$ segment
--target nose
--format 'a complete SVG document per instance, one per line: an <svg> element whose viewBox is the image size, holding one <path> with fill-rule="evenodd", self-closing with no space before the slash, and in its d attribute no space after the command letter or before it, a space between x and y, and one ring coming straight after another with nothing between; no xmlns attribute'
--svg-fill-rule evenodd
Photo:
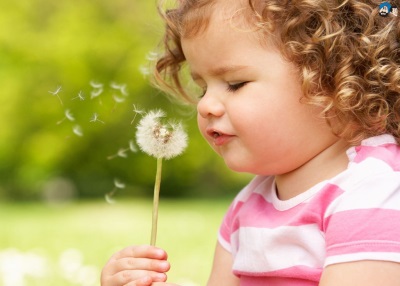
<svg viewBox="0 0 400 286"><path fill-rule="evenodd" d="M211 91L207 91L203 97L202 97L198 103L197 108L198 113L201 117L205 118L212 117L220 117L224 114L225 110L225 107L223 103L222 98L218 97L214 92L214 95Z"/></svg>

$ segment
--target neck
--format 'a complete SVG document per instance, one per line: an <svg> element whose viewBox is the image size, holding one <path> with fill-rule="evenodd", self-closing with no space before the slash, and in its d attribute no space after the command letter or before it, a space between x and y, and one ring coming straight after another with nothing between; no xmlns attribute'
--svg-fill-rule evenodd
<svg viewBox="0 0 400 286"><path fill-rule="evenodd" d="M346 154L346 151L349 147L348 143L341 140L339 140L315 156L310 160L298 168L287 173L278 175L275 176L276 180L278 196L280 200L288 200L306 191L313 186L320 182L331 178L337 175L346 169L348 165L348 158Z"/></svg>

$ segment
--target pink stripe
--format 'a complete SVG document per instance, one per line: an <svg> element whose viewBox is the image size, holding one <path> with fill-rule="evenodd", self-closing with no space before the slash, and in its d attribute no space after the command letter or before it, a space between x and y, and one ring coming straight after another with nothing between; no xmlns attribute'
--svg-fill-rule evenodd
<svg viewBox="0 0 400 286"><path fill-rule="evenodd" d="M279 286L286 286L290 285L297 286L316 286L320 283L319 282L299 279L294 279L275 277L266 277L268 278L260 277L243 276L241 277L240 278L240 286L264 286L268 285Z"/></svg>
<svg viewBox="0 0 400 286"><path fill-rule="evenodd" d="M318 224L320 231L323 228L322 221L323 214L331 202L344 192L337 186L328 184L309 201L298 205L288 210L280 211L275 208L272 203L268 202L259 194L253 193L244 205L243 202L239 202L235 208L227 215L234 219L230 221L232 224L232 233L242 227L275 228L281 226L298 226L310 224Z"/></svg>
<svg viewBox="0 0 400 286"><path fill-rule="evenodd" d="M380 146L358 146L354 148L357 154L354 160L355 163L359 163L367 158L372 157L383 161L389 165L394 171L400 171L400 147L395 144L385 144Z"/></svg>
<svg viewBox="0 0 400 286"><path fill-rule="evenodd" d="M344 211L332 214L326 221L326 239L328 256L342 254L367 251L372 252L380 251L381 252L400 252L400 237L398 230L400 227L400 211L388 209L365 209L363 210L354 210Z"/></svg>
<svg viewBox="0 0 400 286"><path fill-rule="evenodd" d="M318 285L322 272L322 268L312 268L304 266L295 266L288 268L269 272L261 273L256 273L252 272L250 273L239 271L234 270L234 274L241 278L241 285L282 285Z"/></svg>

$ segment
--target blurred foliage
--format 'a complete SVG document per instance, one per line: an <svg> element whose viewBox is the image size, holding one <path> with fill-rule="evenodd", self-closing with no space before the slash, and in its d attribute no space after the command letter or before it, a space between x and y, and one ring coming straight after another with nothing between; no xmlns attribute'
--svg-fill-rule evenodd
<svg viewBox="0 0 400 286"><path fill-rule="evenodd" d="M162 33L162 27L153 1L101 0L96 1L82 0L59 1L41 0L19 0L15 1L0 1L0 85L0 199L13 199L20 200L46 198L50 200L55 199L102 197L114 188L114 180L118 179L126 184L126 188L118 192L116 196L152 195L156 161L144 154L128 152L126 159L119 156L109 159L121 149L129 147L129 141L134 139L135 125L140 117L133 110L134 105L145 110L163 108L170 117L180 117L185 123L189 136L189 148L184 154L165 163L163 173L162 196L217 196L237 191L249 179L248 175L232 174L201 138L197 130L194 108L184 108L170 102L158 91L151 87L141 72L141 67L147 64L146 56L157 44ZM92 81L104 84L104 92L99 96L91 99ZM128 96L111 87L111 83L126 84ZM84 136L78 136L72 130L78 123ZM74 115L74 122L64 118L67 111ZM124 99L118 103L113 96ZM62 89L56 94L52 94L58 87ZM95 112L99 120L92 120ZM79 95L84 95L85 100L80 100Z"/></svg>

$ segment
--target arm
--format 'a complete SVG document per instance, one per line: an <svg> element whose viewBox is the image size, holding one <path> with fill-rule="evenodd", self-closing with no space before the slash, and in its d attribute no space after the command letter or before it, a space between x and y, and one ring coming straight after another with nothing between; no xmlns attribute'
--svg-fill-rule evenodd
<svg viewBox="0 0 400 286"><path fill-rule="evenodd" d="M231 253L226 250L218 243L215 252L213 265L210 277L207 286L220 286L224 285L229 286L234 286L239 285L239 279L232 273L232 269L233 261Z"/></svg>
<svg viewBox="0 0 400 286"><path fill-rule="evenodd" d="M368 260L362 261L344 263L334 264L327 267L323 272L319 286L338 286L336 285L345 286L374 286L378 285L391 286L399 285L400 277L400 263L381 261L375 261Z"/></svg>
<svg viewBox="0 0 400 286"><path fill-rule="evenodd" d="M103 269L101 275L101 286L137 286L160 285L171 285L173 284L161 283L166 281L167 277L165 273L170 269L170 265L167 260L167 253L163 250L152 246L144 245L142 246L130 246L114 254L106 264ZM160 284L154 283L152 282L160 282Z"/></svg>

